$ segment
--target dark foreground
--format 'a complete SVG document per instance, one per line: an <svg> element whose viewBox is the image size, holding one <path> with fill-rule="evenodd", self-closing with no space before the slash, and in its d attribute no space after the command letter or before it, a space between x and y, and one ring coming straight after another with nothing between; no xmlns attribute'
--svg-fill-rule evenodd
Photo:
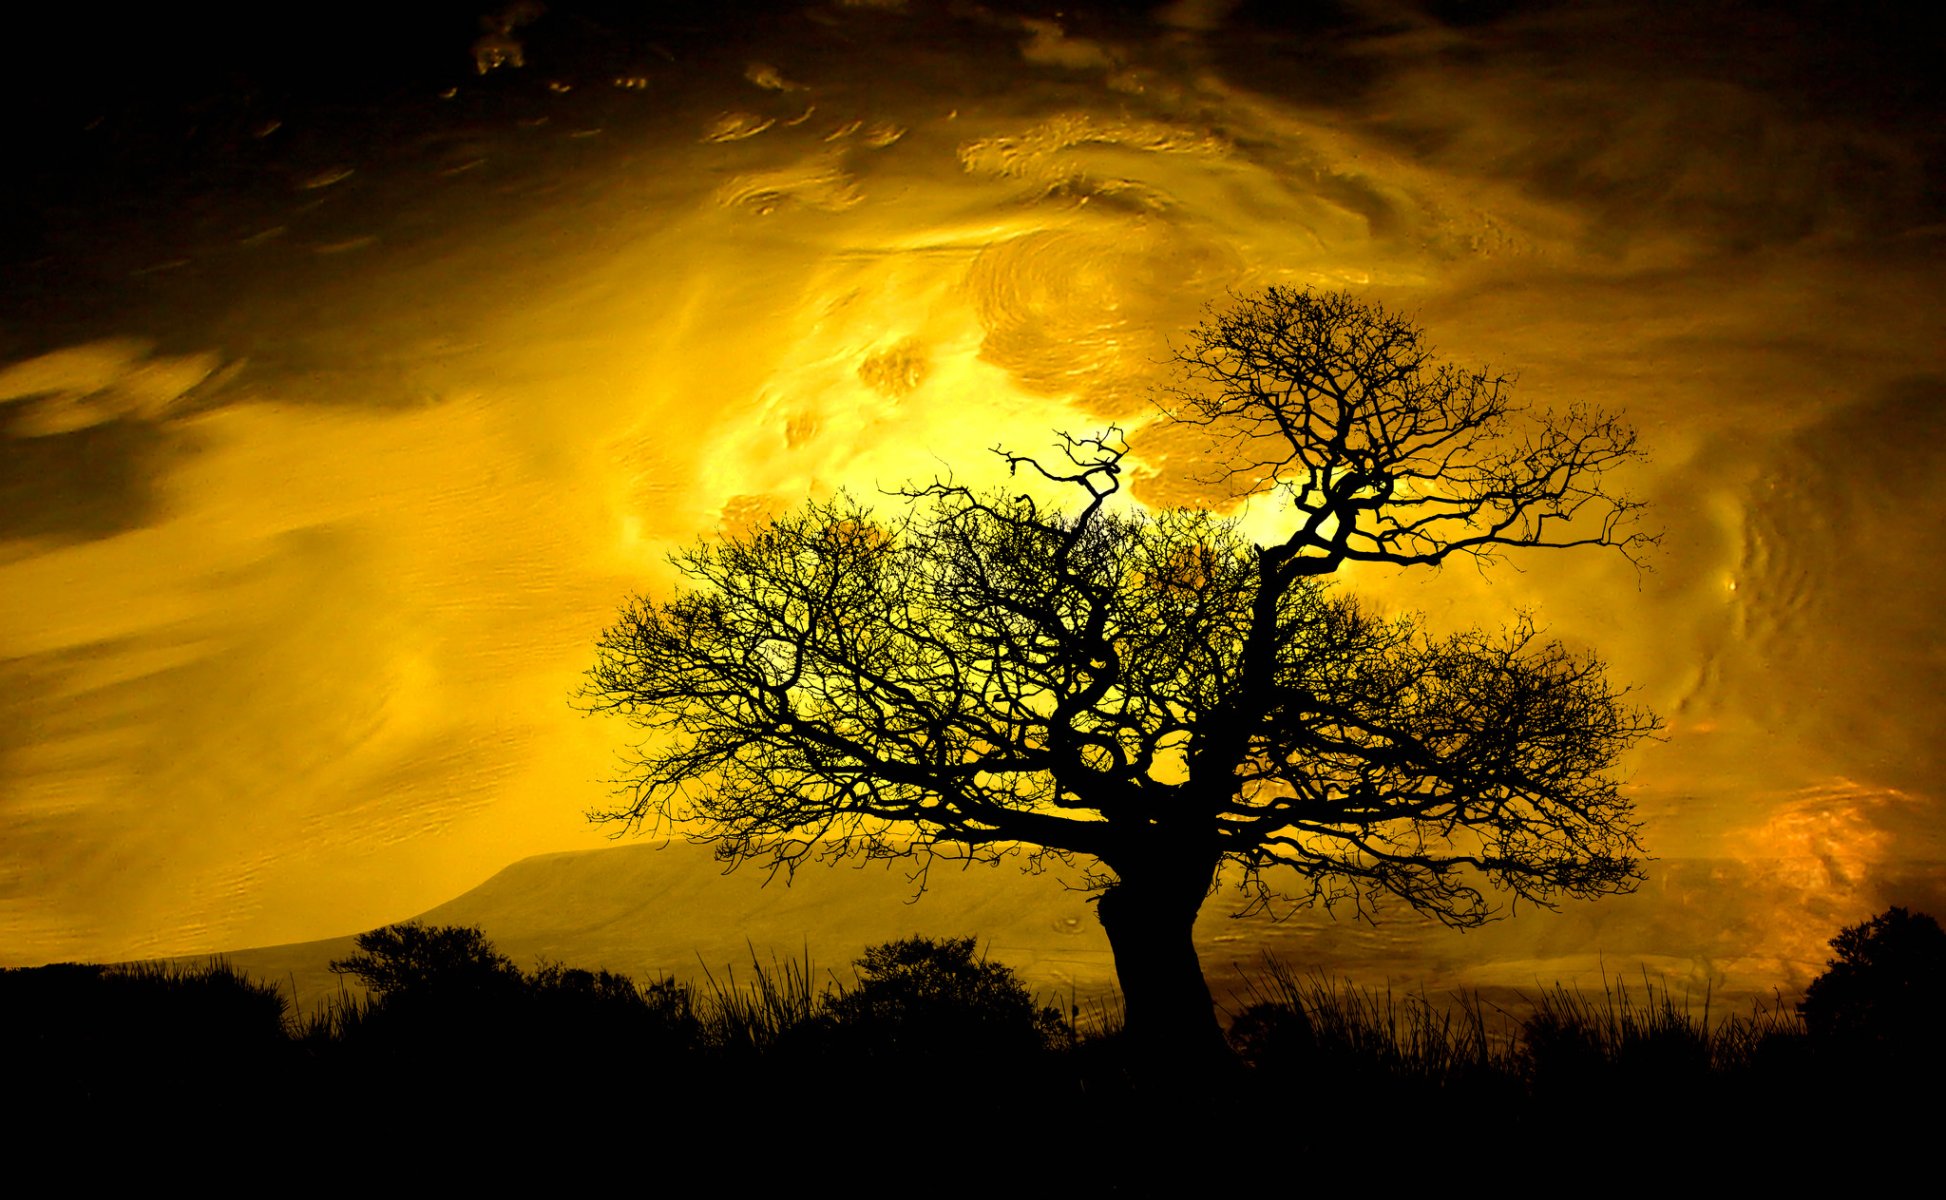
<svg viewBox="0 0 1946 1200"><path fill-rule="evenodd" d="M279 992L215 962L201 968L59 966L0 972L0 1042L24 1160L80 1172L199 1163L284 1185L314 1174L347 1182L554 1179L597 1165L746 1194L841 1178L850 1194L1168 1194L1167 1172L1285 1190L1437 1179L1614 1190L1698 1170L1726 1180L1827 1171L1863 1180L1922 1160L1937 1122L1940 1039L1926 1030L1901 1039L1812 1031L1787 1008L1712 1021L1653 991L1544 995L1524 1021L1471 1003L1394 998L1291 975L1272 963L1228 1015L1233 1061L1162 1069L1132 1051L1111 1012L1065 1013L1036 1005L1006 968L976 958L971 940L893 942L866 952L852 986L815 986L808 964L774 963L703 989L549 965L521 972L473 930L396 928L361 937L361 953L339 966L370 993L348 992L328 1011L296 1020Z"/></svg>

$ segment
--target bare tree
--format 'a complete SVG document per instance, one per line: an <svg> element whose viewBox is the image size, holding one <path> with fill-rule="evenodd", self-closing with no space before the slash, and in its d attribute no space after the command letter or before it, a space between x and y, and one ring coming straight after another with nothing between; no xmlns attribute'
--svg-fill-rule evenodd
<svg viewBox="0 0 1946 1200"><path fill-rule="evenodd" d="M1635 525L1642 505L1605 488L1607 471L1639 457L1634 432L1613 416L1583 405L1558 415L1534 414L1513 402L1511 376L1437 363L1423 331L1408 319L1351 295L1271 287L1210 316L1177 354L1179 380L1166 405L1175 420L1209 427L1221 463L1215 474L1243 494L1279 491L1291 500L1295 529L1283 544L1262 549L1268 566L1310 575L1329 573L1348 561L1437 566L1457 554L1493 561L1511 547L1608 546L1632 556L1656 540Z"/></svg>
<svg viewBox="0 0 1946 1200"><path fill-rule="evenodd" d="M1627 891L1639 880L1637 826L1612 774L1621 754L1655 729L1654 716L1626 704L1598 660L1542 639L1524 616L1499 631L1433 638L1409 618L1380 619L1320 579L1345 560L1435 564L1458 552L1490 557L1511 546L1641 545L1627 523L1635 505L1599 490L1599 472L1634 455L1632 436L1605 416L1528 417L1511 406L1505 381L1433 366L1413 326L1351 297L1273 290L1241 301L1195 331L1173 407L1178 418L1211 426L1232 479L1288 494L1296 519L1286 541L1252 546L1228 521L1199 508L1145 514L1119 497L1128 448L1115 433L1064 440L1059 461L1007 456L1076 497L1066 512L1005 491L981 493L947 482L909 491L889 518L843 496L675 557L686 584L664 601L635 600L603 638L585 701L646 729L620 805L598 817L715 840L722 857L791 869L812 856L991 859L1018 852L1083 868L1114 953L1131 1034L1163 1053L1203 1055L1222 1043L1190 932L1223 862L1237 866L1251 905L1396 899L1456 927L1488 919L1496 892L1543 903Z"/></svg>

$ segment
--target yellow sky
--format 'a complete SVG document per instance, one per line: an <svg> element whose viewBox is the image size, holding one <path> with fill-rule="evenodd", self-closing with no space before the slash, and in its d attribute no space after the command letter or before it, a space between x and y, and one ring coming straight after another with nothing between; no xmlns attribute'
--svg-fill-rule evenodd
<svg viewBox="0 0 1946 1200"><path fill-rule="evenodd" d="M1223 5L1174 5L1171 20L1081 31L915 8L839 9L667 69L654 94L543 61L524 69L563 84L546 124L504 123L304 164L287 195L207 198L218 217L96 253L156 298L135 317L26 333L0 375L10 515L0 545L0 666L7 674L0 963L184 953L342 934L428 909L526 854L604 844L581 814L602 804L626 731L568 707L600 629L629 591L665 584L670 549L842 486L863 493L938 474L992 478L992 445L1036 450L1057 430L1129 425L1150 502L1194 501L1177 440L1142 433L1167 340L1227 291L1277 282L1356 288L1418 314L1453 360L1518 371L1525 399L1617 407L1637 423L1653 460L1630 479L1668 535L1650 574L1587 554L1352 584L1446 624L1495 623L1530 605L1557 637L1599 649L1671 726L1631 764L1652 854L1790 863L1818 904L1786 899L1749 937L1782 957L1814 953L1844 904L1882 907L1901 862L1937 859L1941 649L1932 614L1942 527L1938 235L1898 207L1915 165L1869 120L1803 111L1734 71L1589 51L1568 20L1460 31L1405 9L1385 30L1342 35L1332 53L1386 82L1335 100L1227 46ZM1876 201L1844 172L1860 161L1880 172ZM915 52L911 22L934 22L928 51ZM423 124L445 121L429 87Z"/></svg>

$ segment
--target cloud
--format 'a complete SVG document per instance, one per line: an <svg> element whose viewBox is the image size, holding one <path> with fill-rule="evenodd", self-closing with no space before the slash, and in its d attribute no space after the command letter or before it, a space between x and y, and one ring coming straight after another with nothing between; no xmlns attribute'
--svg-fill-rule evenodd
<svg viewBox="0 0 1946 1200"><path fill-rule="evenodd" d="M1946 724L1946 659L1931 598L1946 584L1946 498L1939 486L1946 473L1946 378L1915 377L1884 385L1858 403L1834 409L1789 438L1749 484L1741 551L1733 568L1738 620L1728 685L1749 696L1766 725L1792 733L1840 773L1937 794L1946 758L1935 732Z"/></svg>
<svg viewBox="0 0 1946 1200"><path fill-rule="evenodd" d="M1576 204L1590 213L1587 250L1653 258L1896 232L1937 219L1923 143L1888 125L1886 108L1805 103L1828 80L1834 46L1862 51L1859 30L1737 6L1561 5L1542 8L1450 35L1445 43L1372 39L1359 48L1374 58L1385 78L1367 96L1362 122L1429 164L1459 174L1513 180L1538 195Z"/></svg>
<svg viewBox="0 0 1946 1200"><path fill-rule="evenodd" d="M0 404L13 405L7 432L16 437L59 436L124 418L160 420L178 409L185 397L212 379L223 363L213 352L166 357L152 355L152 344L140 339L103 339L58 350L0 368Z"/></svg>
<svg viewBox="0 0 1946 1200"><path fill-rule="evenodd" d="M28 437L0 436L0 540L98 538L136 528L155 516L158 504L157 477L180 450L176 439L165 429L146 422L116 421L81 428L58 436Z"/></svg>

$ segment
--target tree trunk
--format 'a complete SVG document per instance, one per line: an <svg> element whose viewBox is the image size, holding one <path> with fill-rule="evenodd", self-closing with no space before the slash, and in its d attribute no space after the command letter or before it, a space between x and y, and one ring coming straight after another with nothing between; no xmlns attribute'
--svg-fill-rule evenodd
<svg viewBox="0 0 1946 1200"><path fill-rule="evenodd" d="M1097 913L1110 942L1124 999L1127 1036L1138 1055L1161 1067L1191 1067L1221 1062L1229 1055L1192 939L1193 926L1214 874L1213 864L1171 865L1131 869L1112 863L1119 879L1101 893Z"/></svg>

